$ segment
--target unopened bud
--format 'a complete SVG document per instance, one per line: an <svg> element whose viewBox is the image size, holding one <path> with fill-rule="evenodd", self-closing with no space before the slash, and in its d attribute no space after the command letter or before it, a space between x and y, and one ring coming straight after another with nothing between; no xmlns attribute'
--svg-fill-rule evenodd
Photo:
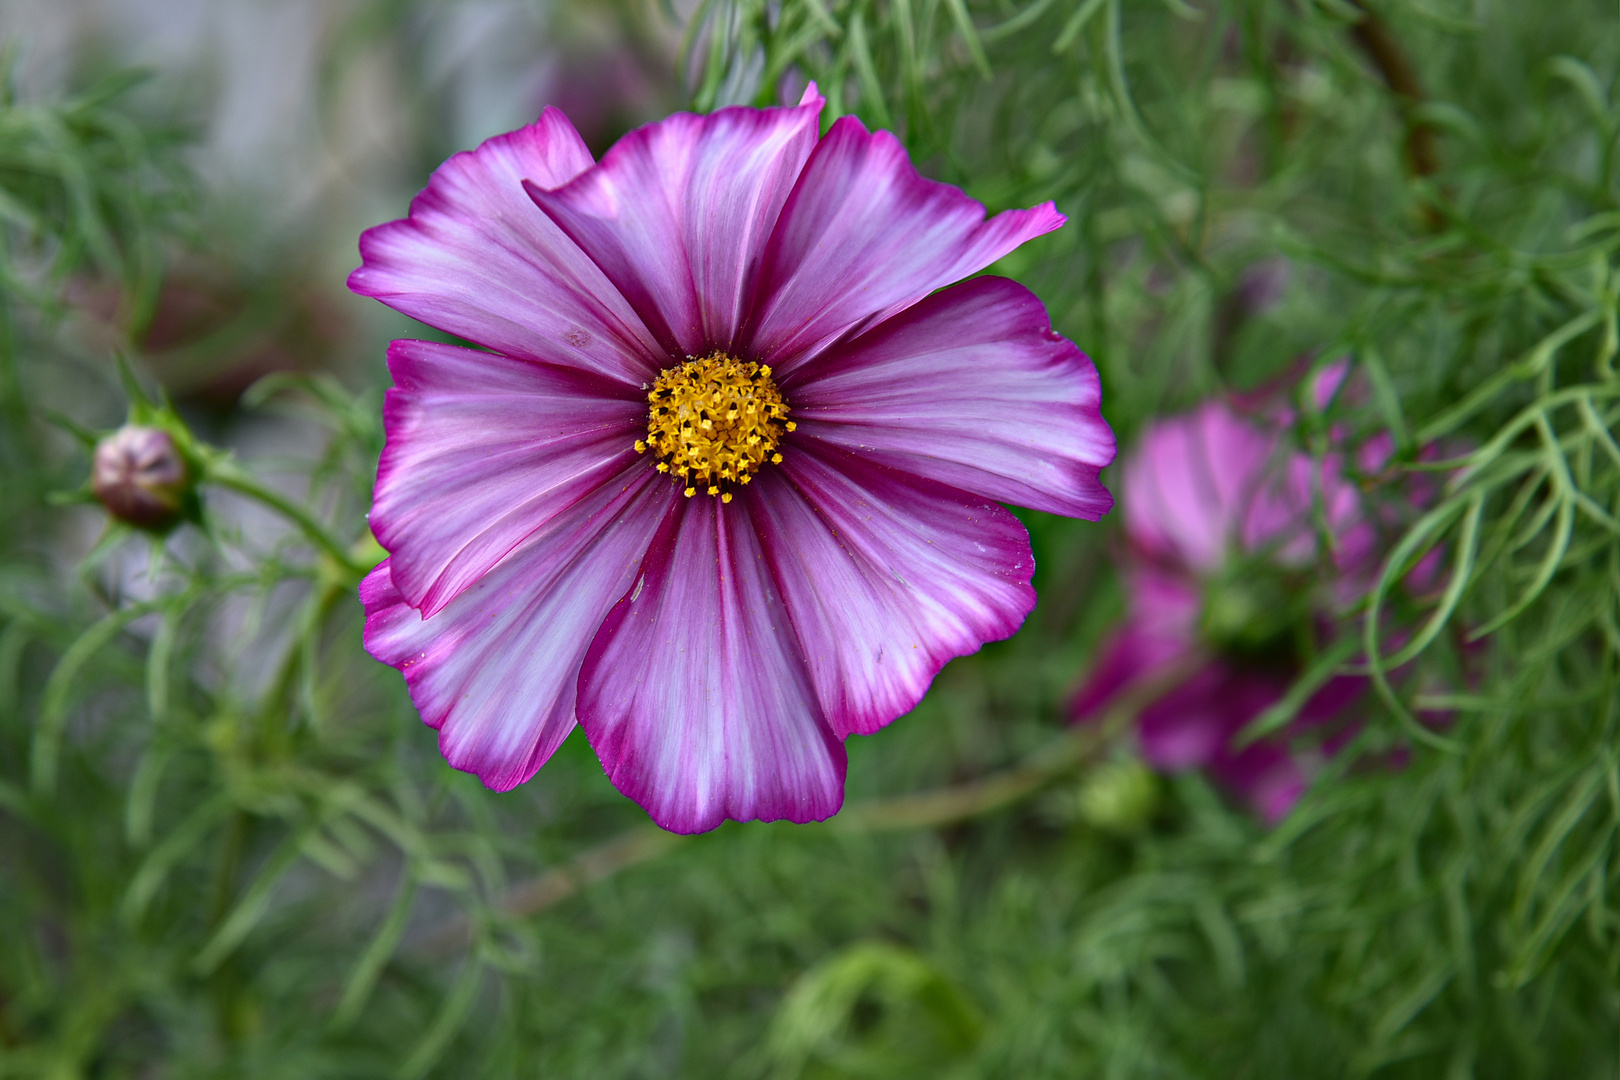
<svg viewBox="0 0 1620 1080"><path fill-rule="evenodd" d="M126 425L100 441L95 450L91 490L112 515L128 523L145 529L160 530L172 525L181 515L190 477L186 462L169 433L157 427Z"/></svg>
<svg viewBox="0 0 1620 1080"><path fill-rule="evenodd" d="M1091 771L1079 792L1080 816L1090 824L1105 831L1122 834L1134 832L1150 820L1158 807L1158 783L1154 774L1138 761L1131 758L1101 763Z"/></svg>

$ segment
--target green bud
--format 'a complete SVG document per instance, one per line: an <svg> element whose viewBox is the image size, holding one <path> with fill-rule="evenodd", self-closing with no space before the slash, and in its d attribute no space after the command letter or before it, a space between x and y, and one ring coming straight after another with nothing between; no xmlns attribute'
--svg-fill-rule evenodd
<svg viewBox="0 0 1620 1080"><path fill-rule="evenodd" d="M1149 821L1157 808L1159 799L1158 781L1155 775L1135 758L1104 762L1089 772L1079 791L1080 817L1089 824L1104 831L1123 834L1134 832Z"/></svg>

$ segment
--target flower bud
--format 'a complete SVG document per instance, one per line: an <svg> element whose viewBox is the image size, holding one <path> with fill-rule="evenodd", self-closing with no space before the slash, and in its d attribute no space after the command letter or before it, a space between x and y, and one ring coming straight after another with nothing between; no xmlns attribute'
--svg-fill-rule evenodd
<svg viewBox="0 0 1620 1080"><path fill-rule="evenodd" d="M1127 834L1137 830L1151 819L1159 806L1157 777L1140 762L1132 758L1103 763L1091 771L1079 793L1080 817L1093 826L1108 832Z"/></svg>
<svg viewBox="0 0 1620 1080"><path fill-rule="evenodd" d="M95 450L91 486L96 497L114 517L143 529L162 530L174 524L181 516L190 478L187 464L170 434L160 428L136 425L126 425L100 441Z"/></svg>

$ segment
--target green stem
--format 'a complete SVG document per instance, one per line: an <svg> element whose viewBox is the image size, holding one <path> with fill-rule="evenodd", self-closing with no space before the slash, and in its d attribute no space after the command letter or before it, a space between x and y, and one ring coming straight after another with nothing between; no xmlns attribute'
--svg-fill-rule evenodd
<svg viewBox="0 0 1620 1080"><path fill-rule="evenodd" d="M211 466L205 479L249 497L276 511L297 526L312 543L327 554L341 567L357 576L363 576L371 568L355 561L341 543L332 536L305 508L265 485L231 463Z"/></svg>
<svg viewBox="0 0 1620 1080"><path fill-rule="evenodd" d="M1146 706L1185 679L1207 659L1196 653L1120 695L1099 721L1067 729L1017 765L975 780L920 793L866 800L846 807L828 826L852 833L938 827L980 816L1016 802L1090 761L1122 732ZM642 824L580 853L562 866L508 888L496 903L509 917L528 917L576 895L581 889L682 845L687 837ZM457 916L427 937L424 949L443 954L469 942L472 929L465 916Z"/></svg>

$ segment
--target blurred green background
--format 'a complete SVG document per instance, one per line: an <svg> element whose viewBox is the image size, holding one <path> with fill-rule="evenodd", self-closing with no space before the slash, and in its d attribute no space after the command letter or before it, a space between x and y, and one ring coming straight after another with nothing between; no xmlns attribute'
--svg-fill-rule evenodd
<svg viewBox="0 0 1620 1080"><path fill-rule="evenodd" d="M1615 736L1620 637L1620 447L1615 443L1620 10L1595 0L739 0L653 5L627 0L10 0L0 12L5 94L0 101L0 1078L439 1077L1615 1077L1620 1069L1620 753ZM1334 419L1360 436L1389 431L1406 466L1435 439L1468 456L1408 538L1445 549L1452 586L1399 618L1413 665L1286 821L1269 831L1195 773L1153 778L1136 761L1128 728L1067 729L1063 706L1124 600L1114 567L1120 528L1030 515L1041 603L1019 636L949 665L922 706L875 737L852 739L848 808L825 825L732 824L695 839L663 835L614 790L577 732L535 781L500 796L444 765L395 673L364 656L353 564L375 557L363 519L378 449L386 340L434 334L344 290L360 228L399 216L440 160L560 104L599 154L627 129L675 110L792 99L812 77L839 113L899 131L922 169L999 209L1054 199L1071 223L992 268L1027 283L1102 369L1105 413L1126 446L1146 421L1327 357L1350 355L1368 390ZM117 358L252 482L205 485L206 520L154 544L75 499L90 461L80 433L119 425L130 401ZM1418 709L1450 713L1439 733L1412 720ZM1320 453L1320 419L1295 434Z"/></svg>

